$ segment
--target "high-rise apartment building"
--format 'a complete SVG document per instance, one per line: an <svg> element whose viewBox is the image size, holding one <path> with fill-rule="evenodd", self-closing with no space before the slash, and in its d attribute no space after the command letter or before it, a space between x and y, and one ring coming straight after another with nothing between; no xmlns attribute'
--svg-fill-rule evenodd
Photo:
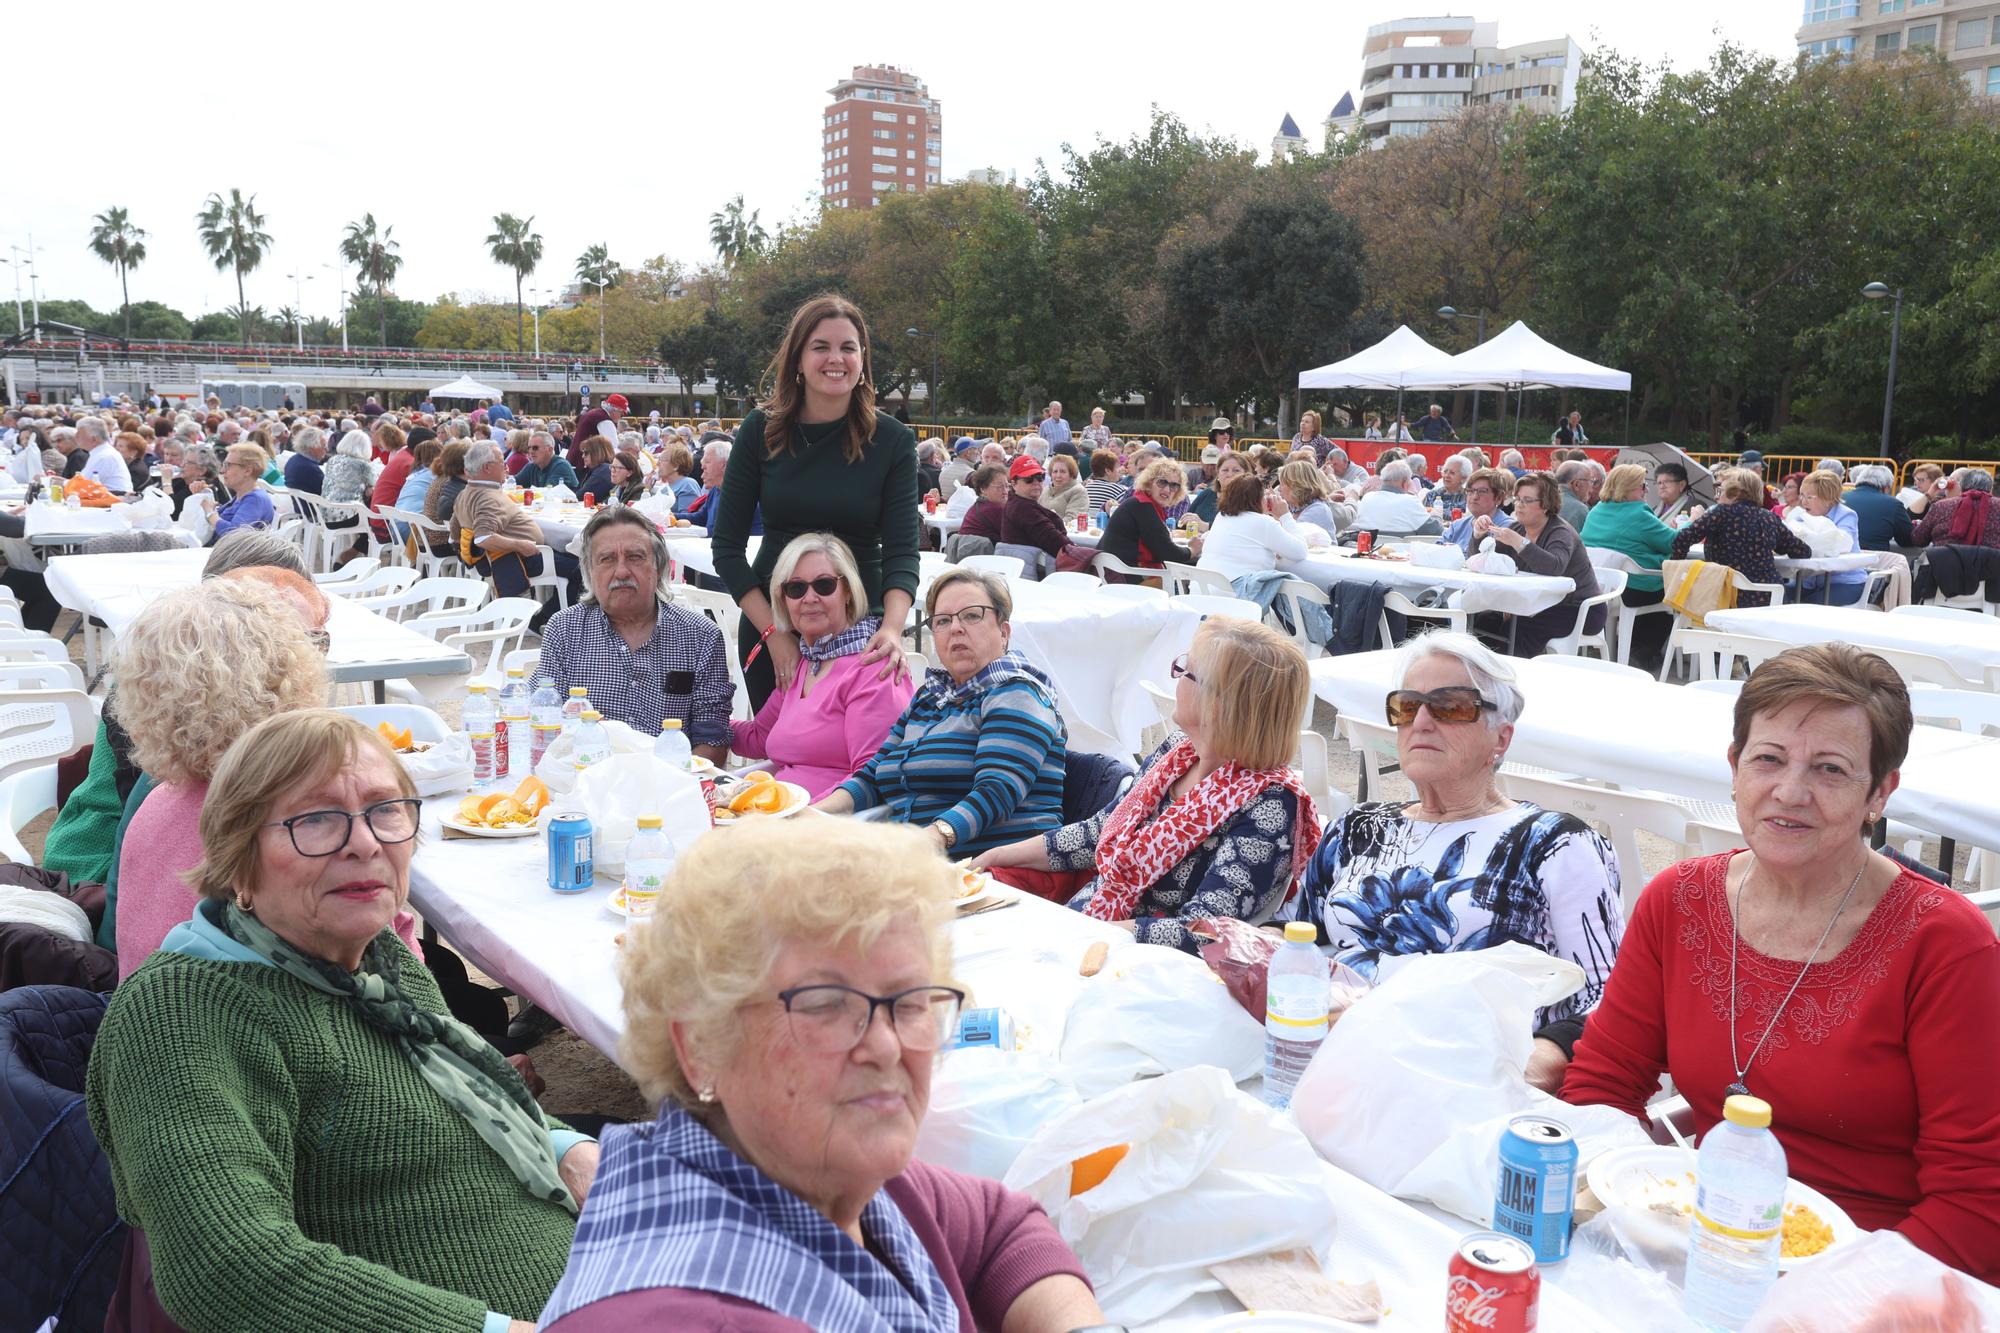
<svg viewBox="0 0 2000 1333"><path fill-rule="evenodd" d="M1806 0L1797 37L1800 53L1810 58L1888 57L1928 49L1942 50L1977 95L2000 98L2000 0Z"/></svg>
<svg viewBox="0 0 2000 1333"><path fill-rule="evenodd" d="M923 192L941 182L942 104L930 95L922 79L893 65L855 66L851 75L829 90L831 101L823 115L822 137L823 151L822 198L833 207L872 208L882 195L891 191Z"/></svg>
<svg viewBox="0 0 2000 1333"><path fill-rule="evenodd" d="M1328 134L1360 132L1369 147L1380 147L1394 138L1419 135L1471 105L1506 104L1541 112L1562 112L1574 105L1583 52L1567 35L1501 47L1497 23L1450 16L1401 18L1369 27L1365 38L1359 105L1344 97L1326 123Z"/></svg>

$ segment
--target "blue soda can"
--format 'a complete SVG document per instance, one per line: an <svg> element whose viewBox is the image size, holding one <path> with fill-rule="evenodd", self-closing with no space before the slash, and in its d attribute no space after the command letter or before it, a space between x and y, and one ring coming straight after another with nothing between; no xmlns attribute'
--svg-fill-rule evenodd
<svg viewBox="0 0 2000 1333"><path fill-rule="evenodd" d="M552 819L547 830L548 882L552 890L559 893L577 893L593 886L592 824L581 812L560 812Z"/></svg>
<svg viewBox="0 0 2000 1333"><path fill-rule="evenodd" d="M1570 1130L1552 1118L1524 1115L1511 1120L1501 1141L1493 1229L1526 1242L1533 1249L1537 1264L1556 1263L1568 1258L1579 1152Z"/></svg>
<svg viewBox="0 0 2000 1333"><path fill-rule="evenodd" d="M958 1029L946 1049L983 1046L1010 1051L1015 1048L1015 1026L1011 1016L1004 1010L996 1008L977 1008L963 1011L960 1016Z"/></svg>

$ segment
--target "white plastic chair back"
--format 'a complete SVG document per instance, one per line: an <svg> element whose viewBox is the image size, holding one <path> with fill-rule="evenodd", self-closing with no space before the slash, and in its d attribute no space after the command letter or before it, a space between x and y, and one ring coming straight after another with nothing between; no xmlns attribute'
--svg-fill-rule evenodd
<svg viewBox="0 0 2000 1333"><path fill-rule="evenodd" d="M963 568L998 574L1011 579L1022 577L1025 567L1024 562L1019 557L991 554L965 556L957 563Z"/></svg>
<svg viewBox="0 0 2000 1333"><path fill-rule="evenodd" d="M98 719L87 694L75 689L33 690L0 690L0 781L75 753L93 740Z"/></svg>
<svg viewBox="0 0 2000 1333"><path fill-rule="evenodd" d="M448 738L451 730L442 716L432 709L410 704L367 704L341 706L339 711L355 718L371 728L385 722L394 729L408 729L415 741L439 742Z"/></svg>
<svg viewBox="0 0 2000 1333"><path fill-rule="evenodd" d="M58 771L55 762L47 762L26 769L0 781L0 851L12 864L31 865L36 863L19 839L20 831L43 814L57 809Z"/></svg>

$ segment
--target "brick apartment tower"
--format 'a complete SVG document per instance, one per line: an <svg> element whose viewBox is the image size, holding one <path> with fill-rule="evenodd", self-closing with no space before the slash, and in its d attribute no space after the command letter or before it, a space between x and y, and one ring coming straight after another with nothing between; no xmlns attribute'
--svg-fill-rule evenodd
<svg viewBox="0 0 2000 1333"><path fill-rule="evenodd" d="M892 65L854 66L851 74L829 90L831 101L823 114L822 135L823 154L822 197L831 207L870 208L888 191L924 192L941 181L942 103L931 97L923 80Z"/></svg>

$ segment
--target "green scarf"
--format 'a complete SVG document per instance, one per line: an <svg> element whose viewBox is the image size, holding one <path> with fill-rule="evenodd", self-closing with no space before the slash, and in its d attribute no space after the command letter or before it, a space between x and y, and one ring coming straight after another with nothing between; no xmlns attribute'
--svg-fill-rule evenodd
<svg viewBox="0 0 2000 1333"><path fill-rule="evenodd" d="M519 1073L477 1033L451 1016L422 1009L405 996L399 984L401 945L391 931L382 931L367 946L360 969L351 973L322 959L305 956L252 915L226 903L221 922L227 935L273 966L313 988L346 999L364 1022L391 1038L429 1086L466 1119L533 1197L561 1203L574 1214L579 1208L561 1178L546 1123Z"/></svg>

